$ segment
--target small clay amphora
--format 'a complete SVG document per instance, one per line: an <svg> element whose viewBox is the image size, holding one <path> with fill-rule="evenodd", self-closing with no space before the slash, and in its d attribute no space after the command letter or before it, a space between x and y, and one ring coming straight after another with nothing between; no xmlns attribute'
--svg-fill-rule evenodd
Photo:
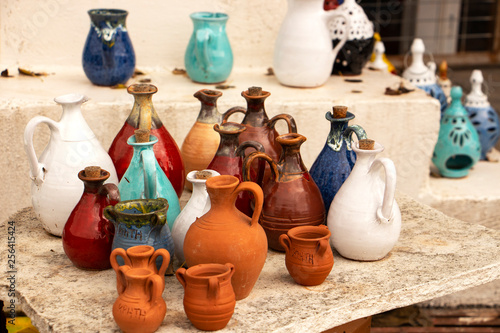
<svg viewBox="0 0 500 333"><path fill-rule="evenodd" d="M256 141L262 144L266 153L277 161L281 153L281 146L275 141L279 134L274 127L277 121L282 119L286 121L289 133L296 133L297 129L295 121L292 116L285 114L279 114L270 119L266 112L264 104L266 98L270 96L270 92L264 91L259 87L251 87L246 91L244 91L240 94L246 99L247 105L247 109L240 107L234 107L228 110L223 116L223 123L227 122L229 117L233 114L238 112L246 114L241 123L246 126L246 130L240 134L239 139L240 144L246 141ZM271 172L268 166L266 165L263 182L269 179ZM256 173L258 172L258 164L257 161L252 166ZM251 151L246 151L247 156Z"/></svg>
<svg viewBox="0 0 500 333"><path fill-rule="evenodd" d="M165 249L161 249L155 250L152 246L146 245L137 245L127 249L117 248L112 251L109 260L112 267L117 275L117 288L119 291L126 286L120 283L122 282L119 278L119 269L121 265L118 261L119 256L125 264L133 268L146 268L163 277L166 272L170 262L170 253Z"/></svg>
<svg viewBox="0 0 500 333"><path fill-rule="evenodd" d="M267 153L254 152L245 159L243 170L245 182L249 179L251 164L257 159L262 159L268 162L272 171L272 176L269 181L263 183L264 203L260 223L265 230L270 248L279 251L285 251L279 242L279 237L293 227L308 225L319 225L324 223L326 212L319 189L310 175L301 158L300 147L306 140L305 136L295 133L279 135L276 141L283 147L280 159L277 163Z"/></svg>
<svg viewBox="0 0 500 333"><path fill-rule="evenodd" d="M188 318L195 327L201 330L210 331L220 330L226 326L233 314L236 302L235 295L231 282L231 279L235 271L234 265L228 263L224 264L202 264L191 267L189 269L179 268L176 272L176 277L185 289L183 304L186 314Z"/></svg>
<svg viewBox="0 0 500 333"><path fill-rule="evenodd" d="M247 148L252 148L258 151L264 152L264 148L262 144L256 141L246 141L239 144L239 137L246 129L245 125L229 122L219 125L214 125L214 131L220 134L220 144L216 153L208 168L217 171L221 174L226 175L231 175L237 177L239 181L243 181L243 177L242 172L243 162ZM250 193L246 191L242 191L238 196L235 204L237 208L248 216L252 216L253 211L251 203L252 198ZM263 163L259 168L258 176L253 168L251 171L251 180L261 185L265 165Z"/></svg>
<svg viewBox="0 0 500 333"><path fill-rule="evenodd" d="M149 84L135 84L127 87L127 93L134 95L134 105L126 121L114 139L110 147L108 152L113 162L120 180L127 169L133 156L133 148L127 144L127 140L133 135L136 129L150 130L152 135L158 138L158 142L154 147L154 152L160 167L171 182L179 198L182 193L185 179L184 165L180 151L175 141L161 121L156 111L152 102L152 95L158 91L156 86Z"/></svg>
<svg viewBox="0 0 500 333"><path fill-rule="evenodd" d="M194 170L201 170L206 169L216 153L220 140L218 133L214 131L213 126L220 123L222 119L222 114L218 112L217 105L218 98L222 96L222 92L214 90L203 89L196 92L194 95L201 103L201 108L196 121L185 138L181 148L182 157L184 162L186 174ZM192 183L186 182L186 188L192 190Z"/></svg>
<svg viewBox="0 0 500 333"><path fill-rule="evenodd" d="M331 234L326 225L318 226L303 226L290 229L287 233L280 236L279 240L286 252L285 261L287 269L294 280L299 284L307 286L313 286L321 284L330 273L334 263L333 253L329 243L329 239Z"/></svg>
<svg viewBox="0 0 500 333"><path fill-rule="evenodd" d="M109 258L111 251L114 231L114 227L109 221L104 218L103 213L104 207L120 202L120 196L116 184L103 184L110 176L109 172L96 166L92 166L86 168L78 173L78 177L84 184L84 191L80 200L71 213L64 227L62 234L62 241L64 250L66 254L76 267L84 269L99 270L111 268Z"/></svg>
<svg viewBox="0 0 500 333"><path fill-rule="evenodd" d="M164 282L162 277L150 270L145 268L132 268L127 265L119 267L117 275L124 287L122 291L118 290L119 296L113 306L113 316L120 329L125 332L132 332L151 333L156 331L161 324L166 314L166 304L162 297L163 288Z"/></svg>
<svg viewBox="0 0 500 333"><path fill-rule="evenodd" d="M229 262L235 266L235 272L232 278L232 283L236 296L236 300L243 299L249 295L258 278L266 260L267 252L267 239L264 231L258 222L262 210L263 198L262 189L256 184L252 182L240 182L236 177L228 175L222 175L207 179L206 185L211 201L211 209L204 215L196 220L189 229L184 240L184 253L187 264L190 267L200 264L213 263L225 264ZM235 201L240 191L251 191L255 198L255 210L251 218L240 212L235 206Z"/></svg>

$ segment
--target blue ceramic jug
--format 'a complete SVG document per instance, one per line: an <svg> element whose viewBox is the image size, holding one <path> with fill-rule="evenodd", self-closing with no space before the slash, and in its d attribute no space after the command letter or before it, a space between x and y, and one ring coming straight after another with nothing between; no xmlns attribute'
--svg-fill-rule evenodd
<svg viewBox="0 0 500 333"><path fill-rule="evenodd" d="M143 199L122 201L113 206L108 206L103 210L103 215L114 224L115 229L115 233L111 249L122 248L126 250L131 247L139 245L147 245L152 246L155 250L162 249L166 249L172 258L174 254L174 244L169 227L166 222L169 208L169 204L167 200L163 198L157 199ZM159 270L162 264L162 256L158 256L156 260L156 264ZM119 265L123 265L124 261L122 257L117 257L117 261Z"/></svg>
<svg viewBox="0 0 500 333"><path fill-rule="evenodd" d="M366 133L363 128L358 125L354 125L348 126L348 121L356 117L352 113L345 111L345 116L335 116L337 113L342 114L342 109L346 110L346 107L338 106L333 107L334 113L327 112L325 118L331 122L331 129L325 144L322 150L311 167L310 172L313 179L319 188L325 205L327 213L334 197L351 172L356 160L356 154L351 148L351 138L353 132L359 139L366 139Z"/></svg>
<svg viewBox="0 0 500 333"><path fill-rule="evenodd" d="M185 65L188 76L195 82L206 83L219 83L225 81L231 73L233 62L233 56L229 41L226 33L225 26L228 19L228 15L223 13L197 12L190 15L193 22L194 30L186 50L185 57Z"/></svg>
<svg viewBox="0 0 500 333"><path fill-rule="evenodd" d="M84 47L82 61L84 71L89 80L94 84L102 86L112 86L118 84L125 84L129 78L133 75L135 67L135 55L133 47L126 28L125 22L128 12L124 10L114 9L94 9L88 11L91 21L91 26Z"/></svg>
<svg viewBox="0 0 500 333"><path fill-rule="evenodd" d="M149 142L136 142L136 137L132 136L127 140L127 144L131 145L134 150L131 162L127 170L121 180L118 186L122 200L151 199L164 198L168 201L169 207L167 214L168 225L171 231L174 222L180 212L180 206L178 198L174 189L169 180L159 165L155 157L153 150L153 145L159 141L155 136L150 136Z"/></svg>
<svg viewBox="0 0 500 333"><path fill-rule="evenodd" d="M451 94L452 101L449 107L445 111L442 118L439 132L438 141L435 146L433 154L432 161L438 169L441 175L448 178L458 178L465 177L468 173L469 169L480 159L481 147L478 134L476 130L470 121L466 110L461 103L462 90L459 86L452 87Z"/></svg>

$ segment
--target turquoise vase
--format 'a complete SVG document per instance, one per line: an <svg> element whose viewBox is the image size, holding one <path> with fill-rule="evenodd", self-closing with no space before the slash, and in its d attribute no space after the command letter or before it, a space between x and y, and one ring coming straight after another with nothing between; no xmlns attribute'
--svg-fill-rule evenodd
<svg viewBox="0 0 500 333"><path fill-rule="evenodd" d="M456 86L451 89L451 95L452 101L450 106L445 111L442 118L439 132L438 141L434 149L432 160L442 176L449 178L459 178L467 176L469 169L479 160L481 152L481 147L478 134L476 130L469 119L468 114L461 102L462 90L460 87Z"/></svg>
<svg viewBox="0 0 500 333"><path fill-rule="evenodd" d="M122 200L150 199L165 198L168 202L169 206L167 214L167 219L168 225L171 231L174 222L180 212L180 204L176 193L171 183L159 165L153 151L153 145L159 141L155 136L150 136L150 142L137 143L135 136L132 136L126 141L134 150L131 162L120 182L118 186Z"/></svg>
<svg viewBox="0 0 500 333"><path fill-rule="evenodd" d="M185 55L185 67L188 75L193 81L201 83L219 83L225 81L230 74L233 66L233 56L230 44L226 33L225 26L228 19L228 15L223 13L197 12L190 15L194 26L194 30L189 42Z"/></svg>

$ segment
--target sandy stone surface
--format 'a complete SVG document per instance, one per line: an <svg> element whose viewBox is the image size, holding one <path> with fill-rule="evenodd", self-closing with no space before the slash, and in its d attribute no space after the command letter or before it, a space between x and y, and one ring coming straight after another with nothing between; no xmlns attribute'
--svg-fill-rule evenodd
<svg viewBox="0 0 500 333"><path fill-rule="evenodd" d="M400 240L387 258L377 262L358 262L345 259L335 253L335 264L330 275L322 285L314 287L298 286L288 274L284 261L284 254L269 251L266 264L249 298L237 302L234 315L224 331L239 332L245 331L288 332L318 332L356 319L431 299L483 284L500 278L500 231L489 229L479 225L466 223L446 216L403 195L398 195L398 202L402 212L403 224ZM42 332L119 332L112 316L112 306L117 296L114 270L97 272L80 270L74 267L64 253L60 239L49 235L43 229L30 208L24 208L0 225L0 233L2 237L2 263L6 268L6 250L8 221L15 221L16 253L16 292L22 308L32 319L35 326ZM163 297L167 304L167 313L158 332L196 331L186 317L182 307L183 289L174 276L165 276L166 285ZM4 300L9 300L6 273L2 272L0 280L0 297Z"/></svg>

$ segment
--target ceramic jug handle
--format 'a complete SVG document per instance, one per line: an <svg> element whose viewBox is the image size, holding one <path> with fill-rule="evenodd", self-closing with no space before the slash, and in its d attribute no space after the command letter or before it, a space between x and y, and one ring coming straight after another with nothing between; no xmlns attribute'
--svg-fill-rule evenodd
<svg viewBox="0 0 500 333"><path fill-rule="evenodd" d="M148 283L147 283L150 295L150 302L154 304L161 300L164 300L162 299L162 295L164 284L164 277L157 274L154 274L148 278Z"/></svg>
<svg viewBox="0 0 500 333"><path fill-rule="evenodd" d="M208 279L208 299L216 300L219 294L220 287L219 280L217 277L213 276Z"/></svg>
<svg viewBox="0 0 500 333"><path fill-rule="evenodd" d="M357 135L358 140L367 139L367 135L365 131L361 126L357 125L350 125L344 130L343 135L345 139L346 137L347 142L350 143L352 139L352 135L353 133Z"/></svg>
<svg viewBox="0 0 500 333"><path fill-rule="evenodd" d="M237 113L241 113L246 114L246 109L242 107L238 106L236 106L227 110L223 115L223 117L222 124L226 123L231 115Z"/></svg>
<svg viewBox="0 0 500 333"><path fill-rule="evenodd" d="M121 248L116 248L111 252L110 259L110 263L114 271L118 274L118 271L120 266L117 261L118 256L122 257L125 263L125 265L132 266L131 262L127 254L125 249Z"/></svg>
<svg viewBox="0 0 500 333"><path fill-rule="evenodd" d="M286 254L288 254L291 246L290 240L287 234L281 234L279 238L279 241L281 245L282 245L285 250Z"/></svg>
<svg viewBox="0 0 500 333"><path fill-rule="evenodd" d="M230 269L230 272L229 277L230 279L233 275L235 271L235 269L234 265L230 263L225 263L227 264L223 264Z"/></svg>
<svg viewBox="0 0 500 333"><path fill-rule="evenodd" d="M210 39L210 34L211 34L209 29L199 29L196 33L196 40L195 44L194 49L195 56L201 67L206 70L211 66L210 59L208 55L208 43Z"/></svg>
<svg viewBox="0 0 500 333"><path fill-rule="evenodd" d="M334 56L334 62L336 58L338 53L347 41L349 34L350 27L351 25L350 18L346 15L337 11L326 11L324 12L327 18L327 20L331 20L337 17L342 17L345 21L345 32L343 35L343 37L337 45L333 48L332 53ZM332 65L333 67L333 62Z"/></svg>
<svg viewBox="0 0 500 333"><path fill-rule="evenodd" d="M254 152L245 158L243 165L243 170L242 172L244 181L251 181L251 174L250 176L251 165L254 159L262 159L268 162L270 166L272 174L272 177L276 183L279 181L279 172L276 163L270 156L265 153L261 152Z"/></svg>
<svg viewBox="0 0 500 333"><path fill-rule="evenodd" d="M241 157L243 160L245 157L245 152L247 148L254 148L256 152L257 151L261 152L265 152L264 146L259 142L250 140L249 141L245 141L241 143L238 147L235 152L236 155ZM258 172L257 179L253 182L255 182L260 185L262 184L265 169L265 165L263 160L260 160L258 166Z"/></svg>
<svg viewBox="0 0 500 333"><path fill-rule="evenodd" d="M284 120L287 122L288 128L288 132L291 133L297 133L297 128L296 123L293 117L287 114L279 114L270 119L269 124L268 126L273 129L274 129L275 125L278 120Z"/></svg>
<svg viewBox="0 0 500 333"><path fill-rule="evenodd" d="M244 182L240 183L233 193L232 198L233 206L238 194L242 191L247 191L251 192L254 196L255 200L255 208L252 217L251 221L251 225L255 225L258 223L262 210L263 203L264 199L263 194L261 187L257 184L249 181Z"/></svg>
<svg viewBox="0 0 500 333"><path fill-rule="evenodd" d="M185 290L186 286L186 278L185 280L186 269L181 267L182 268L178 268L175 273L176 277L183 287Z"/></svg>
<svg viewBox="0 0 500 333"><path fill-rule="evenodd" d="M125 273L132 268L131 266L127 265L123 265L118 268L117 275L117 290L119 295L120 295L125 291L127 284L126 285Z"/></svg>
<svg viewBox="0 0 500 333"><path fill-rule="evenodd" d="M164 276L170 262L170 253L165 249L159 249L154 252L154 253L150 260L149 265L153 264L155 268L156 266L156 261L157 257L161 256L163 257L163 261L161 266L159 270L158 271L158 275L163 276Z"/></svg>
<svg viewBox="0 0 500 333"><path fill-rule="evenodd" d="M392 217L392 211L395 194L396 186L396 178L397 178L395 165L394 165L393 161L388 158L377 158L373 163L370 168L370 172L376 171L379 167L383 166L385 170L385 183L384 196L382 206L377 209L377 217L379 221L385 223L389 223Z"/></svg>
<svg viewBox="0 0 500 333"><path fill-rule="evenodd" d="M329 237L328 239L321 239L318 243L317 249L317 253L319 256L323 256L330 245L329 241Z"/></svg>
<svg viewBox="0 0 500 333"><path fill-rule="evenodd" d="M44 180L44 176L46 171L44 165L38 161L34 147L33 142L33 138L36 127L40 124L43 123L47 124L51 132L51 136L55 135L59 136L59 124L51 119L43 116L36 116L29 121L25 128L24 135L24 146L28 159L30 167L30 175L32 180L39 186Z"/></svg>
<svg viewBox="0 0 500 333"><path fill-rule="evenodd" d="M157 179L156 170L156 159L153 150L143 150L141 153L144 175L144 190L145 198L149 199L153 199L157 198L157 192L156 183Z"/></svg>
<svg viewBox="0 0 500 333"><path fill-rule="evenodd" d="M105 184L99 188L98 194L102 196L106 196L108 200L109 204L114 205L119 202L120 202L120 194L118 188L115 184L110 183L106 183L108 184Z"/></svg>

